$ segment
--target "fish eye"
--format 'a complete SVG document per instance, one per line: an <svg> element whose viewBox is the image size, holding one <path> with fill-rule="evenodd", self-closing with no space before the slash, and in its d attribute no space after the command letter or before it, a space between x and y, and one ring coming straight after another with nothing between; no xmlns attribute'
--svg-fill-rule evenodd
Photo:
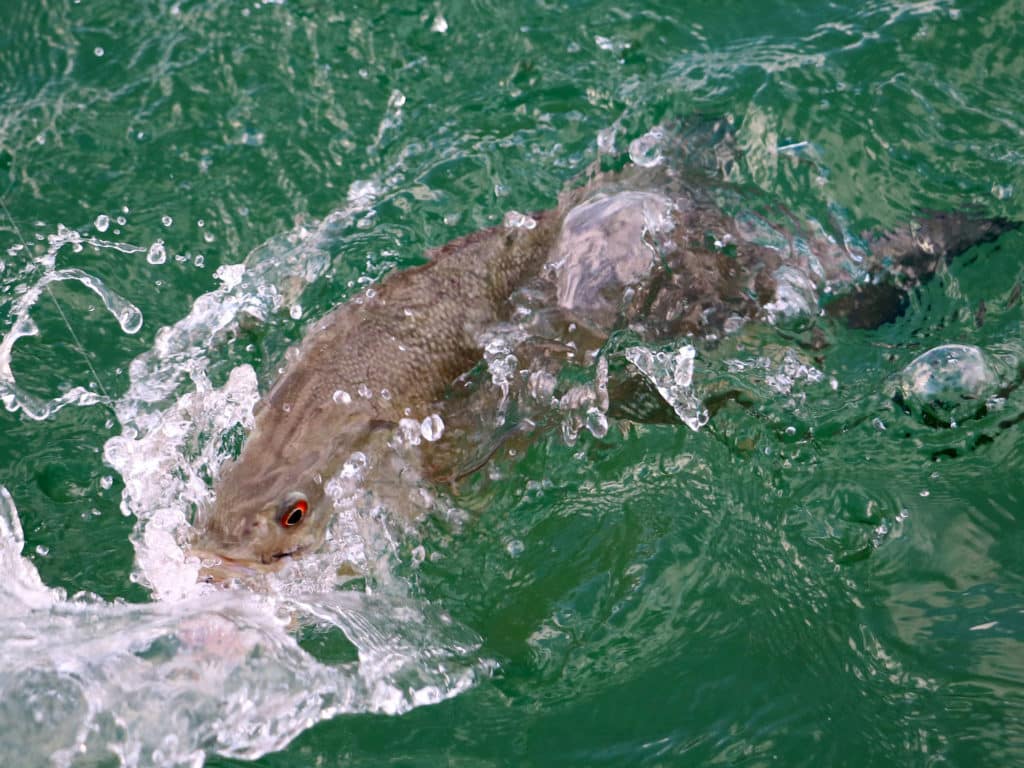
<svg viewBox="0 0 1024 768"><path fill-rule="evenodd" d="M301 523L308 511L308 502L304 496L296 494L286 499L278 516L278 522L284 528L291 528L296 526Z"/></svg>

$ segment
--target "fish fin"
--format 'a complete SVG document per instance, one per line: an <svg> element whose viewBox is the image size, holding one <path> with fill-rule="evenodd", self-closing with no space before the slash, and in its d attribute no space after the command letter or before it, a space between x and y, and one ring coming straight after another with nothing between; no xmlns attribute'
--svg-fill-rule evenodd
<svg viewBox="0 0 1024 768"><path fill-rule="evenodd" d="M834 318L841 318L849 329L874 329L891 322L904 314L909 303L907 292L889 277L876 282L859 284L834 298L825 305L825 311L828 316Z"/></svg>
<svg viewBox="0 0 1024 768"><path fill-rule="evenodd" d="M968 209L962 211L928 212L917 218L908 226L900 227L869 239L871 253L876 262L887 265L892 272L916 280L926 279L954 258L977 245L995 240L1006 233L1021 228L1021 222L1000 217L988 218Z"/></svg>
<svg viewBox="0 0 1024 768"><path fill-rule="evenodd" d="M995 240L1006 233L1020 228L1020 222L1002 218L986 218L966 209L965 211L931 212L914 220L909 226L897 228L872 238L870 248L873 262L884 266L885 272L866 282L859 283L828 301L824 308L827 316L843 320L850 329L873 329L895 320L905 312L909 302L907 291L913 284L927 280L943 266L975 246Z"/></svg>

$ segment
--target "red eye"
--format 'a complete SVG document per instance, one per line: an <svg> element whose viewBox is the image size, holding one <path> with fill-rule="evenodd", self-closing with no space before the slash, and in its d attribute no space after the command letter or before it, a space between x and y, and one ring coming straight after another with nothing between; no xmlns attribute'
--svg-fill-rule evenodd
<svg viewBox="0 0 1024 768"><path fill-rule="evenodd" d="M287 505L282 511L279 516L279 522L282 527L286 528L290 528L300 524L308 510L308 503L304 498L300 498Z"/></svg>

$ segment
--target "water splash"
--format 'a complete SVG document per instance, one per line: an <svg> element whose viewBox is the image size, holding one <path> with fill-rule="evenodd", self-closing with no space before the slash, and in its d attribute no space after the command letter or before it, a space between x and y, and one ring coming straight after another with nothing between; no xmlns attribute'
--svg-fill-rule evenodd
<svg viewBox="0 0 1024 768"><path fill-rule="evenodd" d="M662 195L650 192L624 191L609 196L600 194L571 210L566 217L552 261L556 276L558 305L571 314L573 319L587 327L604 332L613 328L633 289L648 278L657 261L659 253L668 246L668 237L674 226L672 201Z"/></svg>
<svg viewBox="0 0 1024 768"><path fill-rule="evenodd" d="M209 362L243 324L264 321L275 311L295 305L303 288L327 269L331 252L375 198L360 193L346 207L309 229L299 228L257 247L242 264L222 267L216 274L221 286L198 298L186 318L157 332L153 346L129 364L127 392L111 403L122 430L104 445L104 458L123 478L122 512L137 519L131 538L136 554L132 579L149 589L155 602L134 606L49 590L22 551L24 541L13 500L0 488L0 563L6 578L0 601L0 723L18 724L0 747L0 764L201 765L209 753L251 759L280 748L318 721L351 711L396 714L459 694L493 671L493 662L479 656L480 638L440 609L412 594L409 583L393 573L401 558L401 539L387 521L383 501L367 490L374 471L389 472L385 459L351 460L328 486L337 511L323 550L261 579L254 590L197 583L200 563L186 551L195 512L211 502L210 483L243 430L250 426L258 394L255 372L248 364L234 368L220 387L209 381ZM128 334L137 330L142 316L93 277L76 270L54 270L52 254L41 276L13 306L14 323L1 344L0 382L16 406L42 419L67 403L36 401L16 389L9 365L10 350L19 337L37 332L27 313L50 280L73 279L97 292ZM304 631L354 649L354 661L326 663L299 645ZM345 575L359 573L373 591L339 590ZM418 426L423 440L440 437L443 421L431 418ZM64 395L67 402L92 403L99 397L86 391Z"/></svg>
<svg viewBox="0 0 1024 768"><path fill-rule="evenodd" d="M626 358L657 390L662 397L673 409L682 422L696 432L709 420L709 413L700 400L694 393L692 387L696 351L691 345L683 345L673 352L663 351L654 351L640 346L627 348L624 352Z"/></svg>
<svg viewBox="0 0 1024 768"><path fill-rule="evenodd" d="M107 397L82 386L73 387L57 397L49 400L27 391L19 386L11 367L14 346L20 338L39 335L39 329L29 314L45 294L53 301L94 377L96 386L105 393L103 384L77 339L73 326L52 292L52 284L65 281L74 281L94 292L125 334L133 335L141 329L143 322L142 312L135 305L106 286L101 279L78 268L55 269L57 254L68 245L77 253L87 244L99 250L114 250L127 254L145 253L146 248L89 237L60 225L57 232L47 236L47 249L30 262L24 270L26 275L39 275L16 297L8 311L11 325L0 341L0 400L9 412L20 411L30 419L44 420L68 405L85 406L107 401Z"/></svg>
<svg viewBox="0 0 1024 768"><path fill-rule="evenodd" d="M581 431L586 430L599 439L605 437L609 427L607 413L609 406L608 379L608 362L606 357L600 356L594 368L594 378L592 382L578 384L568 389L556 402L557 407L562 413L562 437L567 445L574 445ZM545 386L539 379L536 385Z"/></svg>
<svg viewBox="0 0 1024 768"><path fill-rule="evenodd" d="M0 748L2 764L67 766L113 762L120 765L202 765L208 752L250 760L279 749L317 721L345 713L364 712L395 714L449 697L472 685L480 669L462 660L476 651L477 639L431 606L405 599L344 592L277 598L245 591L206 590L184 601L132 605L80 597L68 599L62 591L46 588L32 564L21 555L24 541L15 504L5 488L0 487L0 562L6 577L0 600L0 695L4 723L19 723L7 730ZM343 629L359 650L357 662L323 664L300 646L288 623L293 621Z"/></svg>

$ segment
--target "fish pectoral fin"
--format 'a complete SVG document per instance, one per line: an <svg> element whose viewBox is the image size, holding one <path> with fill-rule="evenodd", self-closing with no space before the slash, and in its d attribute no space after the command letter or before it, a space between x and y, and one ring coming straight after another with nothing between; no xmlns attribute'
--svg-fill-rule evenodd
<svg viewBox="0 0 1024 768"><path fill-rule="evenodd" d="M862 283L835 297L825 305L825 312L829 317L842 319L848 328L871 330L893 321L904 314L909 304L907 291L889 278L877 283Z"/></svg>
<svg viewBox="0 0 1024 768"><path fill-rule="evenodd" d="M446 451L432 450L429 458L426 473L429 480L440 485L447 485L453 495L459 495L459 483L481 470L490 463L499 452L513 448L522 449L529 443L529 437L538 426L532 421L526 419L504 429L485 440L470 447L464 444L456 445L454 440L448 441Z"/></svg>

